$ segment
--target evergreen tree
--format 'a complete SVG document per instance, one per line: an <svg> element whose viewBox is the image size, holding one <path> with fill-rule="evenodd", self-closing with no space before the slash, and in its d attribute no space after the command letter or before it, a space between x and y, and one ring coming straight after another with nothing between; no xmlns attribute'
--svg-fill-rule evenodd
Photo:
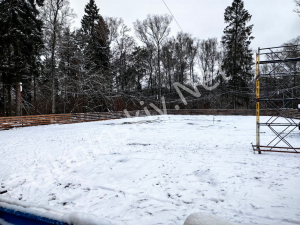
<svg viewBox="0 0 300 225"><path fill-rule="evenodd" d="M109 51L110 53L109 43L108 38L109 40L109 30L102 16L99 17L101 18L99 18L96 30L94 50L95 54L96 64L98 65L98 69L100 69L103 73L103 71L107 71L109 66Z"/></svg>
<svg viewBox="0 0 300 225"><path fill-rule="evenodd" d="M222 38L222 42L224 46L225 51L225 55L223 63L223 70L227 75L233 77L229 82L229 86L232 92L233 102L233 107L236 108L237 96L241 97L247 103L249 100L249 96L246 94L247 90L247 84L253 76L251 72L253 63L253 58L251 50L249 48L251 41L255 38L251 36L253 25L247 26L247 23L251 20L251 16L248 11L244 9L244 4L243 0L234 0L231 6L226 8L224 17L225 19L225 23L228 24L224 31L224 35Z"/></svg>
<svg viewBox="0 0 300 225"><path fill-rule="evenodd" d="M85 44L85 50L84 48L85 53L90 60L89 65L86 66L94 71L93 72L106 70L108 66L109 54L108 37L109 31L103 17L99 14L99 10L94 0L90 0L88 4L85 7L85 14L81 20L82 32L84 35L82 40Z"/></svg>
<svg viewBox="0 0 300 225"><path fill-rule="evenodd" d="M88 4L85 7L85 15L84 15L82 20L81 21L82 29L85 34L91 37L93 37L95 34L96 26L98 21L100 17L99 12L99 10L94 0L90 0Z"/></svg>
<svg viewBox="0 0 300 225"><path fill-rule="evenodd" d="M39 56L41 48L43 47L42 34L42 23L40 19L38 19L39 11L37 10L37 6L42 6L44 0L29 0L31 1L23 0L4 0L0 2L0 50L1 48L0 57L0 70L2 74L2 80L7 90L9 110L9 115L13 114L12 113L11 89L15 83L16 95L16 114L20 115L20 102L19 98L20 94L19 84L25 75L29 75L33 73L38 73L40 64Z"/></svg>

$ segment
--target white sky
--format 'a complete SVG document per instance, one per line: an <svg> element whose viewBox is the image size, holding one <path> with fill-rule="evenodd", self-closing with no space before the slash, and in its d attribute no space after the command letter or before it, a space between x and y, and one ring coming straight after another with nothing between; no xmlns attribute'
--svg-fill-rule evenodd
<svg viewBox="0 0 300 225"><path fill-rule="evenodd" d="M293 0L244 0L245 7L252 16L251 24L254 24L253 33L254 39L251 46L254 50L260 47L272 47L281 45L283 43L300 35L300 17L293 11L295 4ZM224 12L226 7L232 4L232 0L164 0L170 9L180 25L184 32L190 33L195 37L202 39L206 39L210 37L216 37L220 39L223 33L225 27L224 20ZM121 17L127 26L133 28L133 22L138 19L143 20L149 14L169 14L168 10L165 6L162 0L95 0L102 16L117 17ZM84 8L89 0L80 1L78 0L70 0L71 6L77 15L75 22L75 27L80 27L80 21L84 14ZM174 20L171 26L173 36L181 30Z"/></svg>

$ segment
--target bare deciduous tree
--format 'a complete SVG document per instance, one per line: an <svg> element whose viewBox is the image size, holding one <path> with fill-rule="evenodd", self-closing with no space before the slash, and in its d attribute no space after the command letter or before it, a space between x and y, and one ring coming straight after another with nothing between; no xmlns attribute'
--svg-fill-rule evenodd
<svg viewBox="0 0 300 225"><path fill-rule="evenodd" d="M41 15L44 22L44 28L45 36L49 39L44 41L47 42L47 46L51 56L51 81L52 88L51 86L52 100L52 112L54 115L56 107L55 101L56 93L55 84L56 70L55 72L56 66L56 56L58 39L61 35L63 28L68 26L71 20L75 15L69 5L69 0L46 0L42 9L42 13Z"/></svg>
<svg viewBox="0 0 300 225"><path fill-rule="evenodd" d="M214 79L219 68L220 61L221 55L220 51L218 49L219 44L217 40L217 38L210 38L207 40L203 40L200 42L199 51L198 55L199 65L203 73L203 82L209 85L212 85L213 79Z"/></svg>
<svg viewBox="0 0 300 225"><path fill-rule="evenodd" d="M109 40L111 51L111 58L115 67L115 74L117 74L115 78L116 86L117 90L120 86L121 90L125 89L127 77L126 79L126 72L128 68L130 54L132 53L134 48L136 45L135 39L129 34L131 30L127 25L125 25L123 20L118 18L106 18L106 22L108 26L109 30Z"/></svg>
<svg viewBox="0 0 300 225"><path fill-rule="evenodd" d="M190 80L194 85L196 81L194 72L195 60L198 53L200 41L198 39L190 37L187 44L187 57L190 73Z"/></svg>
<svg viewBox="0 0 300 225"><path fill-rule="evenodd" d="M160 56L161 46L164 41L168 36L170 33L170 29L169 27L172 21L172 17L168 15L161 16L157 15L148 15L146 19L142 21L138 20L134 23L134 26L136 34L139 40L140 40L147 45L151 43L156 46L157 50L157 56L158 78L159 99L161 99L161 72L160 63L161 59Z"/></svg>

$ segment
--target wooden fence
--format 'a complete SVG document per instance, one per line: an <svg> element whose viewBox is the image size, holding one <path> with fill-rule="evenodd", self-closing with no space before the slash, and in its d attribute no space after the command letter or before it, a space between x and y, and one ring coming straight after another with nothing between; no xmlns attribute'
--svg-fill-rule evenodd
<svg viewBox="0 0 300 225"><path fill-rule="evenodd" d="M256 114L256 110L254 109L235 109L237 110L231 109L182 109L178 110L172 109L168 109L167 112L168 115L216 115L214 116L223 115L230 115L251 116L255 116ZM272 109L262 109L260 112L261 116L274 116L279 115L279 111ZM292 116L296 118L296 115L300 116L300 113L297 112L297 110L288 110L284 113L290 115L286 117ZM151 115L159 115L159 114L156 110L151 110L149 111ZM129 112L130 116L135 116L137 111L131 111ZM146 114L144 111L140 111L139 114L141 116L146 116Z"/></svg>
<svg viewBox="0 0 300 225"><path fill-rule="evenodd" d="M30 116L4 117L0 117L0 130L5 130L13 128L43 125L56 124L67 124L87 122L108 120L115 119L126 118L125 112L102 112L100 113L85 113L63 114L36 115ZM232 115L255 116L256 110L248 109L250 110L239 110L217 109L198 109L196 110L185 109L181 110L167 110L168 115ZM284 113L286 117L300 120L300 113L296 110L289 110ZM278 115L278 111L274 110L261 110L261 116L274 116ZM145 112L142 110L137 114L138 111L130 111L129 115L133 117L138 115L139 116L147 116ZM151 115L159 115L159 113L152 109L150 112Z"/></svg>
<svg viewBox="0 0 300 225"><path fill-rule="evenodd" d="M288 116L286 117L290 118L300 120L300 112L297 110L291 110L288 112Z"/></svg>
<svg viewBox="0 0 300 225"><path fill-rule="evenodd" d="M5 130L18 127L23 127L43 125L56 124L67 124L87 122L117 119L124 117L122 113L118 112L114 113L108 113L102 112L104 113L86 113L64 114L60 114L38 115L28 116L4 117L0 117L0 130Z"/></svg>

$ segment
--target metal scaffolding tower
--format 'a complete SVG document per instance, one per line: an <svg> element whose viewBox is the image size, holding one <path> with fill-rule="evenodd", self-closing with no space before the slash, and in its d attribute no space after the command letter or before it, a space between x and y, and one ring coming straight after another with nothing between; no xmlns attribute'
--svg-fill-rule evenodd
<svg viewBox="0 0 300 225"><path fill-rule="evenodd" d="M285 46L266 48L259 48L256 58L256 145L253 145L253 149L259 153L264 152L300 153L300 135L296 128L300 128L300 45L288 45L290 46ZM270 115L267 117L261 117L261 109L270 109ZM267 130L271 130L274 136L270 136Z"/></svg>

